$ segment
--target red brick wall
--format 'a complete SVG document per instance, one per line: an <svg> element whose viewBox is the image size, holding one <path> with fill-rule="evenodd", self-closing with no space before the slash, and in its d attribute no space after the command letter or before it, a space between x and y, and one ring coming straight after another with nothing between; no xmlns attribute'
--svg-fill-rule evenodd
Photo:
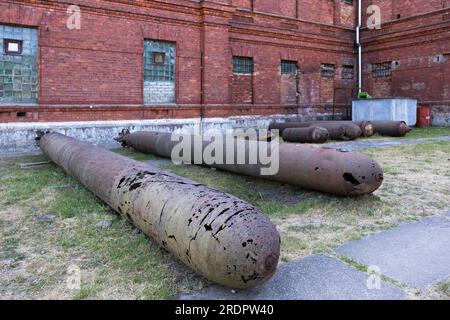
<svg viewBox="0 0 450 320"><path fill-rule="evenodd" d="M255 0L254 3L253 7L255 11L259 11L261 12L275 14L279 15L280 13L280 1L264 0Z"/></svg>
<svg viewBox="0 0 450 320"><path fill-rule="evenodd" d="M363 83L363 90L367 91L375 97L405 97L414 98L419 101L419 105L430 106L437 112L445 112L450 107L450 44L448 40L450 36L450 19L446 19L447 15L450 17L449 1L411 1L410 6L400 7L400 1L391 6L393 19L398 12L406 19L396 20L382 25L380 30L363 30L362 35L364 72ZM379 63L388 61L394 61L391 77L378 79L373 79L370 66L374 63ZM390 1L383 1L383 8L389 8ZM384 18L385 22L390 19Z"/></svg>
<svg viewBox="0 0 450 320"><path fill-rule="evenodd" d="M281 75L281 104L296 104L297 102L297 82L296 75Z"/></svg>
<svg viewBox="0 0 450 320"><path fill-rule="evenodd" d="M333 24L334 22L335 15L334 10L334 1L330 0L319 0L318 2L320 6L320 22L326 23L329 24Z"/></svg>
<svg viewBox="0 0 450 320"><path fill-rule="evenodd" d="M82 14L81 30L68 30L66 26L68 4L38 0L0 1L0 23L37 27L39 32L39 105L31 107L17 106L0 106L0 122L23 121L111 120L122 119L178 117L221 116L247 114L273 114L294 113L298 110L288 105L296 101L293 82L281 81L280 68L281 59L299 61L300 72L301 105L310 108L329 100L328 93L326 97L321 96L319 72L321 60L340 61L341 57L353 55L354 30L321 25L310 21L341 24L349 18L339 16L341 1L321 0L292 0L280 1L258 0L254 2L254 12L237 8L252 9L251 0L224 0L224 4L208 1L173 0L169 1L143 1L135 2L114 0L108 1L74 0L70 3L80 5ZM151 39L176 42L176 106L143 107L143 43L144 39ZM231 69L231 58L234 54L254 57L254 77L233 77ZM18 111L26 113L27 118L16 118ZM237 17L243 18L246 23L233 21ZM276 16L260 13L260 11L280 15ZM301 20L293 20L297 15Z"/></svg>
<svg viewBox="0 0 450 320"><path fill-rule="evenodd" d="M401 1L392 1L392 11L393 15L392 19L396 19L399 14L401 18L404 18L419 14L421 14L432 11L442 9L445 1L439 0L429 0L425 1L417 0L405 0Z"/></svg>
<svg viewBox="0 0 450 320"><path fill-rule="evenodd" d="M376 79L372 81L372 85L371 94L374 98L384 98L393 97L391 87L391 79L389 78L387 79Z"/></svg>
<svg viewBox="0 0 450 320"><path fill-rule="evenodd" d="M232 104L251 104L253 101L253 75L233 74L232 79Z"/></svg>
<svg viewBox="0 0 450 320"><path fill-rule="evenodd" d="M334 0L303 0L299 1L298 8L298 17L303 20L314 21L325 23L334 24Z"/></svg>
<svg viewBox="0 0 450 320"><path fill-rule="evenodd" d="M339 70L334 81L320 79L320 62L335 63L337 70L343 65L355 60L353 23L356 4L349 6L338 0L304 0L292 1L254 0L254 11L236 8L252 9L252 0L224 0L219 3L208 1L175 0L157 1L116 1L72 0L82 9L82 30L68 30L65 25L67 4L37 0L0 0L0 23L35 27L39 29L39 105L34 107L0 106L0 122L21 121L113 120L118 119L208 116L226 116L246 114L270 114L296 112L284 103L291 99L291 85L282 80L279 71L280 60L298 61L300 74L299 91L299 102L302 112L330 112L322 106L333 104L349 104L355 88L355 81L341 81ZM405 96L418 98L420 103L430 105L440 110L447 110L450 103L450 7L449 0L410 0L406 1L380 0L364 0L364 12L369 4L379 4L382 9L382 30L362 31L364 56L364 89L376 96ZM177 45L176 87L177 105L170 107L144 107L142 90L142 47L144 39L174 41ZM252 56L255 64L253 79L233 79L230 60L233 55ZM369 64L387 61L399 61L390 79L372 80ZM28 114L26 118L16 118L17 111L23 110ZM397 14L406 19L396 20Z"/></svg>
<svg viewBox="0 0 450 320"><path fill-rule="evenodd" d="M296 17L298 13L296 12L298 4L299 6L301 2L302 1L294 0L282 0L284 1L279 1L279 14L283 16L296 18L294 17Z"/></svg>
<svg viewBox="0 0 450 320"><path fill-rule="evenodd" d="M335 2L339 5L338 6L339 10L335 10L337 15L336 19L339 19L339 24L349 27L354 27L356 24L356 16L357 0L356 2L355 0L353 5L345 4L343 0Z"/></svg>
<svg viewBox="0 0 450 320"><path fill-rule="evenodd" d="M363 0L363 11L366 15L366 10L369 5L376 5L380 7L381 11L382 19L382 23L397 19L398 14L402 18L410 17L415 15L419 15L444 8L449 6L450 2L447 0L405 0L401 1L395 0Z"/></svg>
<svg viewBox="0 0 450 320"><path fill-rule="evenodd" d="M334 79L326 79L322 78L320 84L320 92L321 102L325 103L329 103L333 104L334 102L334 96L335 84Z"/></svg>
<svg viewBox="0 0 450 320"><path fill-rule="evenodd" d="M237 6L235 7L242 8L251 9L252 7L252 2L255 0L232 0L232 5Z"/></svg>

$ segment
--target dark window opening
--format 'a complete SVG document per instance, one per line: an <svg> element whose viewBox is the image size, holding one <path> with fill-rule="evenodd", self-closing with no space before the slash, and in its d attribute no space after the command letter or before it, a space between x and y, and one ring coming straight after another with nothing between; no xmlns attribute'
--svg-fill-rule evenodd
<svg viewBox="0 0 450 320"><path fill-rule="evenodd" d="M161 52L153 52L153 63L159 65L164 65L165 63L165 53Z"/></svg>
<svg viewBox="0 0 450 320"><path fill-rule="evenodd" d="M346 4L351 5L353 5L353 0L344 0L343 2Z"/></svg>
<svg viewBox="0 0 450 320"><path fill-rule="evenodd" d="M17 118L25 118L26 116L26 112L17 112L16 115Z"/></svg>
<svg viewBox="0 0 450 320"><path fill-rule="evenodd" d="M373 78L377 79L380 78L387 78L391 76L392 72L392 62L386 62L382 63L372 64L372 74Z"/></svg>
<svg viewBox="0 0 450 320"><path fill-rule="evenodd" d="M397 14L396 18L397 16L397 19L401 19L401 14Z"/></svg>
<svg viewBox="0 0 450 320"><path fill-rule="evenodd" d="M14 54L18 55L22 54L23 42L22 40L16 40L8 39L4 39L4 53L7 54Z"/></svg>
<svg viewBox="0 0 450 320"><path fill-rule="evenodd" d="M253 72L253 58L249 57L233 57L233 73L244 74L252 74Z"/></svg>
<svg viewBox="0 0 450 320"><path fill-rule="evenodd" d="M321 77L327 79L334 79L335 75L335 65L333 64L321 64Z"/></svg>
<svg viewBox="0 0 450 320"><path fill-rule="evenodd" d="M354 78L354 66L352 65L344 65L342 71L342 79L353 80Z"/></svg>
<svg viewBox="0 0 450 320"><path fill-rule="evenodd" d="M290 75L296 75L297 73L297 62L295 61L282 60L281 63L281 74Z"/></svg>

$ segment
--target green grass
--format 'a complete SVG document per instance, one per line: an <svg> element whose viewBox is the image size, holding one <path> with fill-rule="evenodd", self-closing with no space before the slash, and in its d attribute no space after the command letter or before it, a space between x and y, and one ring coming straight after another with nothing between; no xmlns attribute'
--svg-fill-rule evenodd
<svg viewBox="0 0 450 320"><path fill-rule="evenodd" d="M127 157L138 161L145 161L161 159L159 157L151 155L141 153L133 151L132 149L126 148L128 149L121 148L119 149L114 149L113 152Z"/></svg>
<svg viewBox="0 0 450 320"><path fill-rule="evenodd" d="M450 298L450 281L444 283L439 286L439 289L443 294L444 295L448 298Z"/></svg>
<svg viewBox="0 0 450 320"><path fill-rule="evenodd" d="M443 136L450 136L450 127L438 127L424 128L414 127L412 131L405 136L409 139L431 138Z"/></svg>
<svg viewBox="0 0 450 320"><path fill-rule="evenodd" d="M180 166L172 164L168 164L160 166L164 169L178 175L183 176L198 182L203 183L211 187L234 195L253 204L271 217L276 218L285 218L293 214L300 214L308 208L316 203L318 194L309 192L293 186L287 186L277 182L238 175L223 171L200 166L190 165Z"/></svg>
<svg viewBox="0 0 450 320"><path fill-rule="evenodd" d="M415 139L434 138L439 137L450 136L450 127L437 127L425 128L413 127L413 130L404 137L400 138L395 137L395 138L384 136L377 134L369 138L365 139L358 139L360 140L383 139L396 139L411 140Z"/></svg>

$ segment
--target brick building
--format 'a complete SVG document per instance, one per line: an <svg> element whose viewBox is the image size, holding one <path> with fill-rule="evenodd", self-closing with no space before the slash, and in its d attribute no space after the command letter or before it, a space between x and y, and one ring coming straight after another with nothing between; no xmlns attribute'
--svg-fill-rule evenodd
<svg viewBox="0 0 450 320"><path fill-rule="evenodd" d="M348 0L117 0L0 0L0 123L177 119L284 115L304 117L347 117L352 98L357 94L357 59L355 43L355 29L358 1ZM373 3L381 8L382 27L378 30L362 29L363 61L363 89L376 97L399 96L418 98L421 105L432 106L436 123L448 124L450 99L450 0L363 0L363 13ZM73 23L79 17L79 25Z"/></svg>
<svg viewBox="0 0 450 320"><path fill-rule="evenodd" d="M364 0L364 8L374 4L381 8L382 18L382 25L380 30L371 30L363 29L362 33L363 55L363 88L375 97L406 97L418 99L419 105L431 107L433 124L450 126L450 4L450 0L411 0L405 1L383 0Z"/></svg>

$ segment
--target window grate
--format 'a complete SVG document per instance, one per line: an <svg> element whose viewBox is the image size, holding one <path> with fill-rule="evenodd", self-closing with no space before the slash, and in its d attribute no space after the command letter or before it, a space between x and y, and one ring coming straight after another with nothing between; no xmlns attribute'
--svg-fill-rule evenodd
<svg viewBox="0 0 450 320"><path fill-rule="evenodd" d="M343 65L342 72L342 79L351 80L355 79L354 78L354 66L352 65Z"/></svg>
<svg viewBox="0 0 450 320"><path fill-rule="evenodd" d="M334 79L335 75L335 65L333 64L321 64L321 77L327 79Z"/></svg>
<svg viewBox="0 0 450 320"><path fill-rule="evenodd" d="M386 62L382 63L372 64L372 74L373 78L377 79L380 78L387 78L391 76L392 72L392 62Z"/></svg>
<svg viewBox="0 0 450 320"><path fill-rule="evenodd" d="M282 60L281 63L281 74L290 75L296 75L297 73L297 62L295 61Z"/></svg>
<svg viewBox="0 0 450 320"><path fill-rule="evenodd" d="M249 57L233 57L233 73L242 74L252 74L253 72L253 58Z"/></svg>

